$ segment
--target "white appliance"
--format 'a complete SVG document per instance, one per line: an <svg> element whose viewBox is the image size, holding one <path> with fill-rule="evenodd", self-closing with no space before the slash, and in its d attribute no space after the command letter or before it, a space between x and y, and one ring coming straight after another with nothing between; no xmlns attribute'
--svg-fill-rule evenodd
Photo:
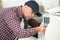
<svg viewBox="0 0 60 40"><path fill-rule="evenodd" d="M59 8L53 8L56 10L50 9L50 11L48 10L50 13L50 22L47 27L46 30L44 40L60 40L60 12L59 14L60 10L60 6ZM51 11L52 11L52 12L51 13ZM55 13L52 13L53 12Z"/></svg>

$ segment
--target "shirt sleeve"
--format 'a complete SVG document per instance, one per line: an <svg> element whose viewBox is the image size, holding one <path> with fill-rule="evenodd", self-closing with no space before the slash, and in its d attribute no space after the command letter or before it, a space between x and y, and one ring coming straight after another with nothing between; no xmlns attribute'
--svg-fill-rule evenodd
<svg viewBox="0 0 60 40"><path fill-rule="evenodd" d="M19 27L19 22L15 13L16 12L13 12L9 10L4 12L5 13L4 18L5 21L10 29L13 31L14 35L16 35L18 37L22 38L29 37L36 34L36 33L34 28L28 29L21 29L20 25Z"/></svg>

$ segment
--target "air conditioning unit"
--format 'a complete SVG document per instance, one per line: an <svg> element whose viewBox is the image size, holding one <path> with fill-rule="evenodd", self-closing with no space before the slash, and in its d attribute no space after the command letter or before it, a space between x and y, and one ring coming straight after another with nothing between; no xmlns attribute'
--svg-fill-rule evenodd
<svg viewBox="0 0 60 40"><path fill-rule="evenodd" d="M46 29L45 34L44 40L60 40L60 7L56 7L58 8L55 8L47 10L47 11L50 15L50 21Z"/></svg>

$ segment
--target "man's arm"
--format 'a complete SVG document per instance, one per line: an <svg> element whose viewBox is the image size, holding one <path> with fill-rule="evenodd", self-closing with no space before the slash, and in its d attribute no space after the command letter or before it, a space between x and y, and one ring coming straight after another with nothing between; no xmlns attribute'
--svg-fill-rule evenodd
<svg viewBox="0 0 60 40"><path fill-rule="evenodd" d="M34 19L29 19L28 23L31 27L32 28L40 26L41 22L39 23ZM38 38L38 34L37 32L34 36L34 37Z"/></svg>
<svg viewBox="0 0 60 40"><path fill-rule="evenodd" d="M18 20L16 15L14 14L17 14L13 12L9 10L10 11L5 11L4 14L5 12L4 18L5 22L9 25L8 26L13 32L16 36L21 38L28 37L29 37L36 34L35 28L27 29L21 29L20 24Z"/></svg>
<svg viewBox="0 0 60 40"><path fill-rule="evenodd" d="M29 19L28 22L29 25L33 27L32 28L39 26L40 26L41 22L38 22L34 19Z"/></svg>

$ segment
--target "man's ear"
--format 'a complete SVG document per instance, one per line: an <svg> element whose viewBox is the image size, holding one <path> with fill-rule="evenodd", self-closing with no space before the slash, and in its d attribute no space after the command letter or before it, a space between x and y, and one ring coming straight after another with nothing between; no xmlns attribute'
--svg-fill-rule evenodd
<svg viewBox="0 0 60 40"><path fill-rule="evenodd" d="M23 14L23 11L24 13L25 8L24 4L21 9Z"/></svg>

